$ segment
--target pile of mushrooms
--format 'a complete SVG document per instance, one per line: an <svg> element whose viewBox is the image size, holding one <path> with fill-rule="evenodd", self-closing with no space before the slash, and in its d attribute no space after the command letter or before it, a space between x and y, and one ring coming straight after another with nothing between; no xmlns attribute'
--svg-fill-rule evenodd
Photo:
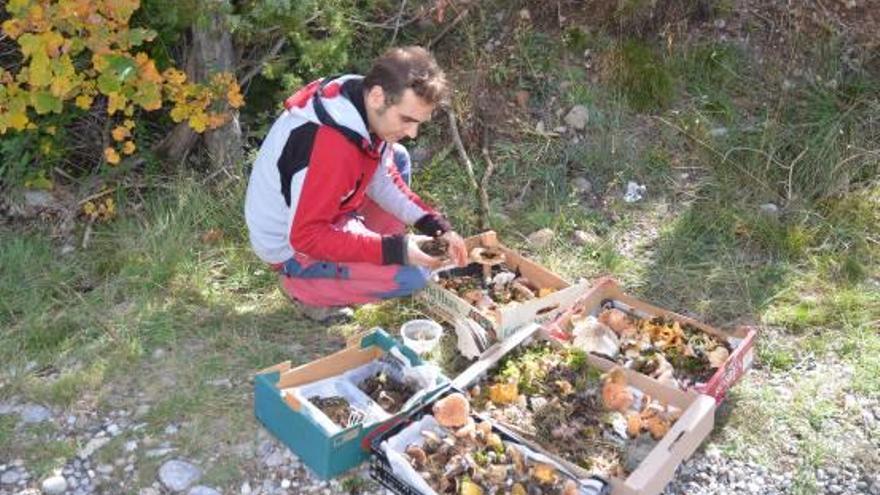
<svg viewBox="0 0 880 495"><path fill-rule="evenodd" d="M444 430L439 433L432 431L422 431L420 441L410 444L405 451L406 456L413 468L440 494L481 495L499 493L509 493L514 495L545 494L576 495L578 491L577 485L573 480L565 478L552 466L527 459L518 446L501 438L488 421L475 422L470 413L470 405L467 398L459 393L453 393L435 403L432 411L435 419Z"/></svg>

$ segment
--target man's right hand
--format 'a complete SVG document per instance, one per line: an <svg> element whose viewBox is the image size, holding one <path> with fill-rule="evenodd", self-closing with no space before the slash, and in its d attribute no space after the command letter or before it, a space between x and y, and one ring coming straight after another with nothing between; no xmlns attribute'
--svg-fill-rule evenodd
<svg viewBox="0 0 880 495"><path fill-rule="evenodd" d="M425 267L431 269L439 268L442 264L443 260L439 258L431 256L423 252L419 247L419 243L432 240L429 236L411 234L406 236L406 264Z"/></svg>

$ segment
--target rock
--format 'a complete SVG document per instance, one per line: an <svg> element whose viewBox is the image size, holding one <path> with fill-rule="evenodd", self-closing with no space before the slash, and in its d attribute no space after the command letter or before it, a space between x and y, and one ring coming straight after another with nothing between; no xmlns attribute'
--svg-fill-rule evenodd
<svg viewBox="0 0 880 495"><path fill-rule="evenodd" d="M106 430L108 434L109 434L113 437L118 436L121 432L121 430L119 426L114 423L111 423L111 424L107 426Z"/></svg>
<svg viewBox="0 0 880 495"><path fill-rule="evenodd" d="M174 435L179 431L179 427L176 425L172 424L170 425L169 425L165 428L164 433L166 435Z"/></svg>
<svg viewBox="0 0 880 495"><path fill-rule="evenodd" d="M82 459L86 459L90 457L98 450L110 442L110 437L94 437L81 449L77 452L77 456Z"/></svg>
<svg viewBox="0 0 880 495"><path fill-rule="evenodd" d="M24 197L25 205L30 208L44 209L52 207L55 201L52 195L45 191L24 191Z"/></svg>
<svg viewBox="0 0 880 495"><path fill-rule="evenodd" d="M2 402L0 405L0 415L5 415L14 413L19 410L20 406L12 402Z"/></svg>
<svg viewBox="0 0 880 495"><path fill-rule="evenodd" d="M33 404L29 404L22 407L19 411L22 421L29 424L40 423L49 420L51 416L49 409L41 405Z"/></svg>
<svg viewBox="0 0 880 495"><path fill-rule="evenodd" d="M766 215L774 217L778 217L779 213L779 207L773 203L766 203L759 206L760 212Z"/></svg>
<svg viewBox="0 0 880 495"><path fill-rule="evenodd" d="M135 411L134 416L137 419L143 418L150 410L150 405L148 404L140 404Z"/></svg>
<svg viewBox="0 0 880 495"><path fill-rule="evenodd" d="M268 467L276 467L281 466L284 462L284 456L282 452L278 450L276 450L273 452L264 459L264 464Z"/></svg>
<svg viewBox="0 0 880 495"><path fill-rule="evenodd" d="M62 475L55 475L44 480L41 485L43 492L48 495L57 495L61 494L67 490L67 481Z"/></svg>
<svg viewBox="0 0 880 495"><path fill-rule="evenodd" d="M160 448L147 450L145 454L146 458L157 458L162 457L171 453L175 451L175 448Z"/></svg>
<svg viewBox="0 0 880 495"><path fill-rule="evenodd" d="M218 491L216 489L201 485L193 487L189 490L188 495L220 495L222 494Z"/></svg>
<svg viewBox="0 0 880 495"><path fill-rule="evenodd" d="M66 255L70 254L74 252L76 248L72 245L70 244L67 244L63 245L60 251L61 255Z"/></svg>
<svg viewBox="0 0 880 495"><path fill-rule="evenodd" d="M136 450L138 445L136 440L129 440L131 441L127 441L124 445L124 451L127 452L132 452Z"/></svg>
<svg viewBox="0 0 880 495"><path fill-rule="evenodd" d="M165 350L161 348L156 348L152 353L152 357L154 360L158 360L162 359L165 355Z"/></svg>
<svg viewBox="0 0 880 495"><path fill-rule="evenodd" d="M728 133L728 129L724 127L718 127L720 128L715 128L711 129L708 133L709 136L714 137L722 137L727 135Z"/></svg>
<svg viewBox="0 0 880 495"><path fill-rule="evenodd" d="M572 234L572 240L575 245L582 246L593 244L600 242L600 239L595 235L582 230L575 230Z"/></svg>
<svg viewBox="0 0 880 495"><path fill-rule="evenodd" d="M148 488L143 488L139 490L138 495L160 495L160 493L158 489L151 487L146 487Z"/></svg>
<svg viewBox="0 0 880 495"><path fill-rule="evenodd" d="M582 105L574 105L564 118L565 123L570 127L576 130L584 130L589 120L589 112L586 106Z"/></svg>
<svg viewBox="0 0 880 495"><path fill-rule="evenodd" d="M544 228L530 234L527 239L529 244L538 249L546 247L554 238L555 234L553 230L549 228Z"/></svg>
<svg viewBox="0 0 880 495"><path fill-rule="evenodd" d="M575 177L572 181L571 186L573 190L577 193L582 194L589 194L592 190L592 183L585 177Z"/></svg>
<svg viewBox="0 0 880 495"><path fill-rule="evenodd" d="M0 484L9 485L17 484L21 479L21 475L18 470L12 469L3 473L0 477Z"/></svg>
<svg viewBox="0 0 880 495"><path fill-rule="evenodd" d="M284 478L281 483L281 487L285 489L289 488L291 485L291 480Z"/></svg>
<svg viewBox="0 0 880 495"><path fill-rule="evenodd" d="M190 463L179 460L168 460L159 468L159 479L164 486L175 492L180 492L185 490L198 480L202 475L201 469Z"/></svg>
<svg viewBox="0 0 880 495"><path fill-rule="evenodd" d="M101 474L107 475L111 474L114 470L114 466L107 464L102 464L102 465L97 466L96 471Z"/></svg>
<svg viewBox="0 0 880 495"><path fill-rule="evenodd" d="M214 379L207 382L208 384L212 386L224 388L228 388L232 386L232 381L228 378L222 378L218 379Z"/></svg>
<svg viewBox="0 0 880 495"><path fill-rule="evenodd" d="M252 491L252 489L248 481L246 481L241 485L240 490L240 495L251 495Z"/></svg>

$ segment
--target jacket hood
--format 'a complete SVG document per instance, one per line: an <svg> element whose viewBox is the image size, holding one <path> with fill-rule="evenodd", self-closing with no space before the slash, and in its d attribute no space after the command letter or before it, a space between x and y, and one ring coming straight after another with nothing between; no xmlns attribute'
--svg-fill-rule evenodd
<svg viewBox="0 0 880 495"><path fill-rule="evenodd" d="M383 142L372 137L368 131L363 93L363 75L343 75L319 79L310 83L285 100L284 105L288 112L320 125L326 125L334 128L361 149L371 154L381 153Z"/></svg>

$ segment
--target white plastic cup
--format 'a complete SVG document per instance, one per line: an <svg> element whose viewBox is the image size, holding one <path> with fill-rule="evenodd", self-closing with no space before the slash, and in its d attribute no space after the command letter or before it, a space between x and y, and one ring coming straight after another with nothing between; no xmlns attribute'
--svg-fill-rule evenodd
<svg viewBox="0 0 880 495"><path fill-rule="evenodd" d="M426 354L435 348L439 342L443 329L441 325L433 320L425 319L416 319L405 322L401 327L400 331L404 344L420 355Z"/></svg>

